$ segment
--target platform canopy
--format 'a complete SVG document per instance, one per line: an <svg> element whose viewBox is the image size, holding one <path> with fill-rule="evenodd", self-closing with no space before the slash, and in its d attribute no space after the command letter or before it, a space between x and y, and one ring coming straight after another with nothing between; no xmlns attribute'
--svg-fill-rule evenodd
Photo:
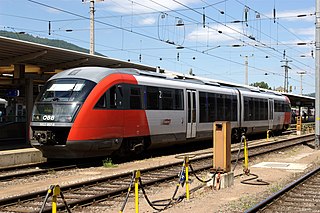
<svg viewBox="0 0 320 213"><path fill-rule="evenodd" d="M296 106L303 107L310 107L314 108L315 106L315 99L314 97L299 95L294 94L290 93L282 93L282 94L287 96L290 100L292 108L293 107L298 107Z"/></svg>
<svg viewBox="0 0 320 213"><path fill-rule="evenodd" d="M63 70L70 68L82 66L96 66L112 68L135 68L143 70L156 71L156 67L148 66L115 59L104 56L95 55L91 55L87 53L80 52L54 47L30 42L4 37L0 36L0 87L9 87L17 84L17 79L24 78L30 78L34 80L46 80L51 76Z"/></svg>

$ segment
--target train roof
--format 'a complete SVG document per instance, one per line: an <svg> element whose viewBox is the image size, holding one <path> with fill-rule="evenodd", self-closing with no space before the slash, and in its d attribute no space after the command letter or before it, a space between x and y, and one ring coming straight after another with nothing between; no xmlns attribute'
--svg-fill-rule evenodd
<svg viewBox="0 0 320 213"><path fill-rule="evenodd" d="M111 74L118 73L125 73L135 75L146 76L154 78L158 78L176 81L188 83L204 85L233 89L237 89L243 92L271 95L284 96L280 93L275 91L263 89L256 87L231 83L223 81L219 81L208 78L198 77L199 76L188 75L167 71L163 73L137 69L131 68L115 68L93 67L80 67L78 68L69 69L52 76L49 80L61 78L78 78L90 80L97 83L107 76Z"/></svg>
<svg viewBox="0 0 320 213"><path fill-rule="evenodd" d="M174 78L183 79L188 79L197 80L204 83L204 84L218 86L222 87L235 88L243 92L250 92L274 95L279 96L284 96L279 92L275 91L246 85L237 84L229 82L218 80L213 80L213 79L196 76L191 75L187 75L179 73L168 71L167 70L167 75L172 76L174 76Z"/></svg>
<svg viewBox="0 0 320 213"><path fill-rule="evenodd" d="M117 68L119 69L114 68L94 67L77 67L79 68L74 68L63 71L53 76L48 80L51 80L61 78L77 78L90 80L97 83L107 76L114 73L128 73L132 74L135 73L135 69L127 68Z"/></svg>

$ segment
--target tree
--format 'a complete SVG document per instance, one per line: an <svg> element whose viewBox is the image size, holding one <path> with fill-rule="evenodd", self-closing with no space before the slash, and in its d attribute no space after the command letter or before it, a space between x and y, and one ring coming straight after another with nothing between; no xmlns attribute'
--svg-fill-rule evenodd
<svg viewBox="0 0 320 213"><path fill-rule="evenodd" d="M261 82L259 82L251 83L250 86L259 87L260 88L267 89L271 90L271 86L270 88L269 85L263 81Z"/></svg>

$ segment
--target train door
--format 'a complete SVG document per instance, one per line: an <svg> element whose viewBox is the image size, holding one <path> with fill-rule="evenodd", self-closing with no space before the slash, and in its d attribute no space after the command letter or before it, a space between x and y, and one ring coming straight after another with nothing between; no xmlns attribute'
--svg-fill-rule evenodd
<svg viewBox="0 0 320 213"><path fill-rule="evenodd" d="M186 138L192 138L196 137L196 115L197 111L196 106L196 91L192 90L187 90L187 129Z"/></svg>
<svg viewBox="0 0 320 213"><path fill-rule="evenodd" d="M273 99L269 99L268 102L268 117L269 129L272 129L273 128L274 116L274 101Z"/></svg>

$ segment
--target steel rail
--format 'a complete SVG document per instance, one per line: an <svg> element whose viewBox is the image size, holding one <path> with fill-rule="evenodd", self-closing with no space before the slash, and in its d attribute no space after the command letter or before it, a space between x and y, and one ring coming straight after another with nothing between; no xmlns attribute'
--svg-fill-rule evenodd
<svg viewBox="0 0 320 213"><path fill-rule="evenodd" d="M304 175L298 179L292 182L280 190L254 206L251 208L245 211L245 213L254 213L260 210L261 210L278 198L283 195L287 192L291 190L295 187L311 177L320 171L320 167L317 168Z"/></svg>
<svg viewBox="0 0 320 213"><path fill-rule="evenodd" d="M21 171L17 173L2 175L0 173L0 181L12 179L24 177L29 176L42 174L47 173L53 171L60 171L70 169L77 168L77 165L67 165L68 166L49 167L51 168L44 169L33 167L35 168L28 168L33 171ZM32 170L33 169L35 170Z"/></svg>

